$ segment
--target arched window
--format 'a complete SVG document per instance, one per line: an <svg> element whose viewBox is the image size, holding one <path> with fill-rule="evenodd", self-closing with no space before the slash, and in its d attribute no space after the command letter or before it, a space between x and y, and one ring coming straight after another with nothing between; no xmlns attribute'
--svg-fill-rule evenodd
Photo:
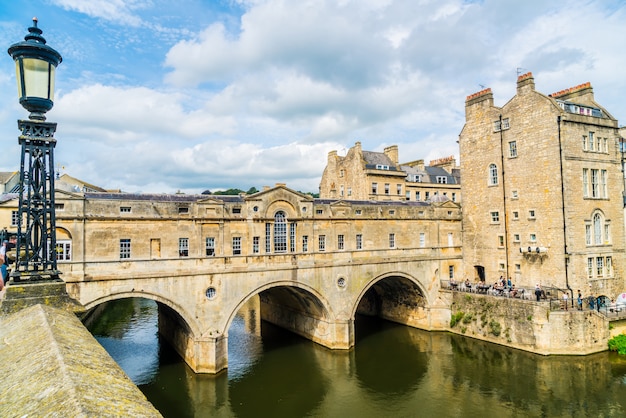
<svg viewBox="0 0 626 418"><path fill-rule="evenodd" d="M594 243L596 245L601 245L603 241L602 240L603 221L601 216L600 213L595 213L592 220L593 225Z"/></svg>
<svg viewBox="0 0 626 418"><path fill-rule="evenodd" d="M282 253L287 251L287 237L286 216L283 211L279 211L275 214L274 221L274 252L278 253Z"/></svg>
<svg viewBox="0 0 626 418"><path fill-rule="evenodd" d="M497 166L494 164L490 164L489 169L489 185L497 185L498 183L498 175Z"/></svg>

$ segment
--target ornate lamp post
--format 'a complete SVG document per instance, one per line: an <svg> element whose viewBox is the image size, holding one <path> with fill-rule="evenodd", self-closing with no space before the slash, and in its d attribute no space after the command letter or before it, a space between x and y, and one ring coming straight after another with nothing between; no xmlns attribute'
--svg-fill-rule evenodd
<svg viewBox="0 0 626 418"><path fill-rule="evenodd" d="M18 128L22 131L18 141L21 145L20 185L19 199L16 258L15 268L11 275L14 281L31 280L57 280L59 275L56 258L56 238L54 184L54 165L53 152L56 142L53 136L56 130L57 123L46 122L45 113L53 107L55 69L62 60L61 54L47 45L41 31L37 26L37 19L33 18L33 23L23 41L10 45L8 52L15 61L19 101L22 106L30 112L29 120L18 120Z"/></svg>

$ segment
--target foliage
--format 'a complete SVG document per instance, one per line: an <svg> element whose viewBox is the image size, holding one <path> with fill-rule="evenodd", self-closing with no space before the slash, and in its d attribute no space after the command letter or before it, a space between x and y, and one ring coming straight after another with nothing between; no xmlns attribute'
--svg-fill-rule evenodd
<svg viewBox="0 0 626 418"><path fill-rule="evenodd" d="M473 319L474 319L472 314L470 313L469 313L463 317L463 323L466 324L470 323Z"/></svg>
<svg viewBox="0 0 626 418"><path fill-rule="evenodd" d="M492 320L489 324L491 334L492 334L497 337L498 336L500 335L501 331L501 324L498 322L494 320Z"/></svg>
<svg viewBox="0 0 626 418"><path fill-rule="evenodd" d="M626 355L626 334L621 334L612 338L608 341L608 346L610 351L614 351L618 352L618 354L622 355Z"/></svg>
<svg viewBox="0 0 626 418"><path fill-rule="evenodd" d="M464 312L457 312L456 314L452 315L450 322L450 328L453 328L464 316L465 315Z"/></svg>

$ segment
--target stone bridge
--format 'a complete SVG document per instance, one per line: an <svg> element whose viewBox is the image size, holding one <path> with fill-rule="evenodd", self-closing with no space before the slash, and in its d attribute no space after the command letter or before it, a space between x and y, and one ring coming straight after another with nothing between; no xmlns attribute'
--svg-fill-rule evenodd
<svg viewBox="0 0 626 418"><path fill-rule="evenodd" d="M351 251L335 253L285 254L233 257L226 257L60 263L69 295L89 309L110 300L132 297L140 297L155 300L159 307L159 331L175 348L196 373L216 373L228 367L228 330L238 311L247 303L257 306L262 319L287 329L331 349L349 349L355 345L355 317L357 313L376 315L389 320L427 330L442 330L447 328L450 317L449 292L440 292L440 272L451 260L458 261L461 256L460 247L440 248L392 249L365 252Z"/></svg>

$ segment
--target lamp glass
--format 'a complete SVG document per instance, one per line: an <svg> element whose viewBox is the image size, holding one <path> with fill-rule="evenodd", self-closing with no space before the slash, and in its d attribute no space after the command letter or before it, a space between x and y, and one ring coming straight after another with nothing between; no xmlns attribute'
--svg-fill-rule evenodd
<svg viewBox="0 0 626 418"><path fill-rule="evenodd" d="M21 58L16 61L16 69L18 88L18 93L20 97L36 97L45 99L54 100L54 76L55 66L43 60L34 58Z"/></svg>

